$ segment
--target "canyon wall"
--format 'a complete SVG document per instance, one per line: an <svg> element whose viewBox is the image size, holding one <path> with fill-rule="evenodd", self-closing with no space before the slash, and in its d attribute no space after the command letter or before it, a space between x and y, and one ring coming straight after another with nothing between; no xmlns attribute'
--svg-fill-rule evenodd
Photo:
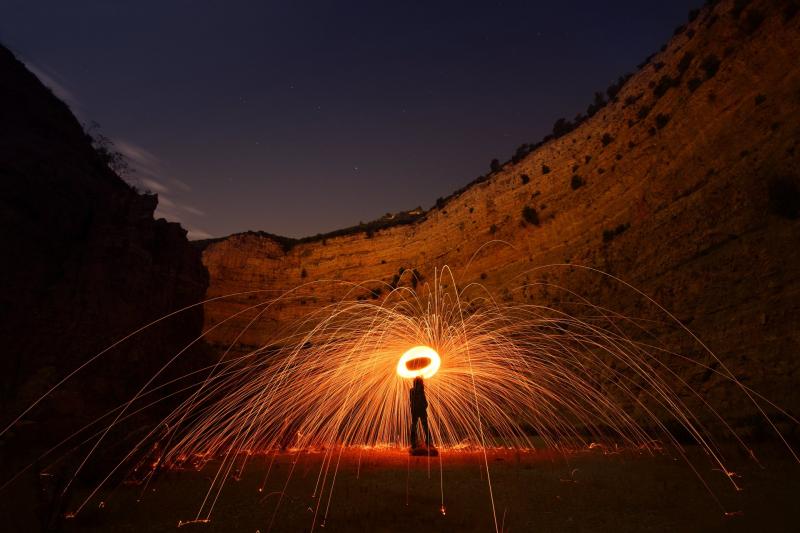
<svg viewBox="0 0 800 533"><path fill-rule="evenodd" d="M57 98L5 48L0 45L0 243L3 251L0 269L0 421L3 427L59 380L102 349L150 321L185 306L201 301L208 285L208 275L201 262L200 252L187 241L186 231L176 224L153 218L157 197L137 193L109 168L109 153L98 149L65 104ZM129 398L179 349L199 334L204 320L201 307L174 318L108 353L65 385L2 438L0 454L13 457L12 446L24 447L24 438L41 447ZM187 368L194 368L201 362L188 360Z"/></svg>
<svg viewBox="0 0 800 533"><path fill-rule="evenodd" d="M210 274L209 298L258 289L266 292L224 298L207 304L205 313L210 339L218 345L256 346L266 341L277 326L344 295L343 287L324 283L312 284L299 296L264 310L256 322L246 327L259 311L246 309L280 291L319 279L368 282L350 296L383 299L370 291L381 281L390 285L408 283L413 268L428 280L445 264L454 269L461 284L477 280L505 300L553 304L554 292L546 288L515 290L526 282L540 281L564 285L595 302L635 317L646 312L642 297L598 275L568 265L590 266L620 277L650 295L691 328L742 381L797 414L800 400L796 385L800 376L800 178L798 168L800 129L800 20L794 2L722 2L695 12L664 49L651 57L607 104L573 130L552 139L434 207L419 221L407 225L294 244L260 233L244 233L205 243L203 261ZM742 403L741 393L723 385L715 374L688 367L679 371L719 407L745 417L753 410ZM696 344L678 338L675 346L699 354Z"/></svg>

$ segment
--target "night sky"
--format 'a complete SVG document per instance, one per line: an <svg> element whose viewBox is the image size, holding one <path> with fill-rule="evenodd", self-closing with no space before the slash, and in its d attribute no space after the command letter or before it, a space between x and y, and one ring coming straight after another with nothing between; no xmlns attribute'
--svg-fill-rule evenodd
<svg viewBox="0 0 800 533"><path fill-rule="evenodd" d="M315 2L70 1L4 0L0 6L0 39L66 102L83 122L96 121L137 169L128 180L160 195L159 214L182 222L193 238L216 237L250 229L297 237L328 231L376 218L387 212L431 206L435 201L487 171L491 158L508 159L519 144L541 140L559 116L570 118L590 104L593 92L603 89L665 43L700 0L501 2L410 3L321 1Z"/></svg>

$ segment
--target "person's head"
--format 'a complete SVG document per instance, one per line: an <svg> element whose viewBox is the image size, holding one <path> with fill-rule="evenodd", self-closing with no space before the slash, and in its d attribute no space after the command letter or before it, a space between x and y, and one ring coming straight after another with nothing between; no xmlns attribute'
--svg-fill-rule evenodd
<svg viewBox="0 0 800 533"><path fill-rule="evenodd" d="M413 384L414 388L421 389L419 388L424 388L423 379L422 377L415 377L413 381Z"/></svg>

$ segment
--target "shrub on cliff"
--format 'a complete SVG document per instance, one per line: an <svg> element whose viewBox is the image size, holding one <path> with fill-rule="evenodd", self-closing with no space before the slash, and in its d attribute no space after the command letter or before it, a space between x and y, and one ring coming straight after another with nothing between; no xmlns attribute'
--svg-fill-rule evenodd
<svg viewBox="0 0 800 533"><path fill-rule="evenodd" d="M530 180L530 177L526 174L522 174L521 177L521 181L523 185L528 184Z"/></svg>
<svg viewBox="0 0 800 533"><path fill-rule="evenodd" d="M581 177L578 175L573 175L571 178L570 184L572 189L576 190L585 184L585 180Z"/></svg>
<svg viewBox="0 0 800 533"><path fill-rule="evenodd" d="M740 26L745 34L749 35L755 32L761 25L765 18L763 12L754 8L748 10L744 18L740 23Z"/></svg>
<svg viewBox="0 0 800 533"><path fill-rule="evenodd" d="M595 92L594 99L593 103L588 106L586 114L591 118L595 114L607 104L603 94L599 92Z"/></svg>
<svg viewBox="0 0 800 533"><path fill-rule="evenodd" d="M781 177L771 181L768 186L768 203L770 212L781 217L793 220L800 218L800 189L794 180L787 177Z"/></svg>
<svg viewBox="0 0 800 533"><path fill-rule="evenodd" d="M522 144L517 148L515 152L512 156L511 161L515 164L521 161L526 156L534 149L535 149L535 145L527 144Z"/></svg>
<svg viewBox="0 0 800 533"><path fill-rule="evenodd" d="M668 75L663 75L659 80L654 89L653 88L654 95L658 98L662 97L670 88L674 87L677 83L675 79Z"/></svg>
<svg viewBox="0 0 800 533"><path fill-rule="evenodd" d="M691 64L694 58L694 54L688 50L681 58L678 64L678 71L681 76L687 71Z"/></svg>
<svg viewBox="0 0 800 533"><path fill-rule="evenodd" d="M568 133L574 129L574 125L567 120L563 118L559 118L554 124L552 130L552 135L556 138L560 137Z"/></svg>
<svg viewBox="0 0 800 533"><path fill-rule="evenodd" d="M607 229L603 231L603 242L607 243L613 240L614 238L623 233L631 226L627 223L618 225L616 228L611 229Z"/></svg>
<svg viewBox="0 0 800 533"><path fill-rule="evenodd" d="M714 54L710 54L704 58L701 64L701 67L705 74L706 79L709 79L715 76L719 69L721 63L718 57Z"/></svg>
<svg viewBox="0 0 800 533"><path fill-rule="evenodd" d="M606 94L610 102L611 101L616 101L618 94L624 85L632 75L629 72L624 75L619 77L616 82L611 84L606 90Z"/></svg>
<svg viewBox="0 0 800 533"><path fill-rule="evenodd" d="M502 167L498 159L493 159L490 163L490 171L493 173L500 171Z"/></svg>
<svg viewBox="0 0 800 533"><path fill-rule="evenodd" d="M538 213L535 208L525 205L522 211L522 217L524 221L532 225L539 226L540 224Z"/></svg>
<svg viewBox="0 0 800 533"><path fill-rule="evenodd" d="M608 133L604 133L601 139L601 142L604 147L609 145L614 139L615 138Z"/></svg>
<svg viewBox="0 0 800 533"><path fill-rule="evenodd" d="M115 145L112 140L101 132L99 123L93 121L88 126L84 125L85 132L88 137L95 152L104 165L106 166L119 176L123 177L130 173L131 169L129 162L123 154L117 150Z"/></svg>
<svg viewBox="0 0 800 533"><path fill-rule="evenodd" d="M730 13L732 17L738 19L742 13L753 0L735 0L731 9Z"/></svg>

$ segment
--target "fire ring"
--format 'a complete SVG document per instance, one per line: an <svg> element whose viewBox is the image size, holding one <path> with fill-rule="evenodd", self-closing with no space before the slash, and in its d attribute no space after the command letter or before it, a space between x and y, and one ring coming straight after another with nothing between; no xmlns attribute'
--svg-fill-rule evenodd
<svg viewBox="0 0 800 533"><path fill-rule="evenodd" d="M407 350L401 357L397 366L397 375L403 378L410 379L418 377L427 379L435 375L441 365L441 361L440 357L436 351L428 346L420 345Z"/></svg>

